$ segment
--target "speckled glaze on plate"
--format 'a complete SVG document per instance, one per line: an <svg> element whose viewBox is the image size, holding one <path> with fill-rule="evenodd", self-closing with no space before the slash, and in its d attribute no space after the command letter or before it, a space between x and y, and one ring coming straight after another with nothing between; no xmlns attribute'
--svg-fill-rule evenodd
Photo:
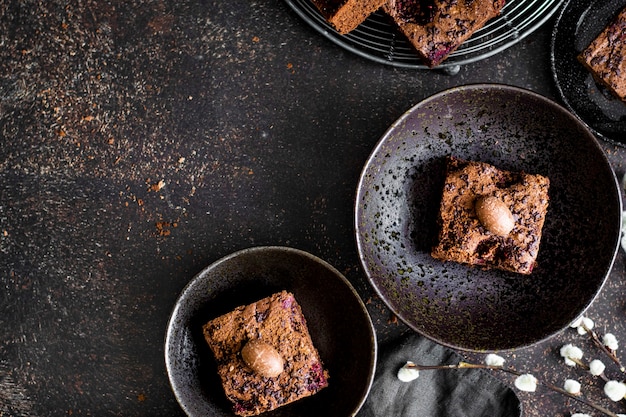
<svg viewBox="0 0 626 417"><path fill-rule="evenodd" d="M551 55L552 73L562 99L567 107L590 127L596 135L602 139L621 145L626 144L626 105L597 84L590 73L575 58L602 30L619 11L626 6L626 0L570 0L564 7L558 17L552 34Z"/></svg>
<svg viewBox="0 0 626 417"><path fill-rule="evenodd" d="M263 414L268 417L341 415L354 416L363 404L373 382L377 349L374 328L364 304L346 278L328 263L308 253L296 249L283 247L255 247L237 252L217 261L198 274L186 287L178 298L167 327L165 346L165 359L168 376L176 398L187 415L194 417L206 417L235 416L223 391L212 354L202 335L202 324L241 305L253 302L284 289L292 292L303 310L313 341L330 373L329 386L312 396Z"/></svg>
<svg viewBox="0 0 626 417"><path fill-rule="evenodd" d="M363 169L358 187L355 210L356 237L361 261L372 285L393 312L414 330L446 346L473 351L506 350L530 345L550 337L566 327L588 307L602 287L615 258L620 236L621 198L616 178L605 155L591 132L563 107L530 91L503 85L468 85L444 91L417 104L392 125L380 140ZM447 155L490 163L503 169L547 175L551 179L550 201L536 267L530 276L437 261L429 255L437 233L436 219L445 173L445 159Z"/></svg>

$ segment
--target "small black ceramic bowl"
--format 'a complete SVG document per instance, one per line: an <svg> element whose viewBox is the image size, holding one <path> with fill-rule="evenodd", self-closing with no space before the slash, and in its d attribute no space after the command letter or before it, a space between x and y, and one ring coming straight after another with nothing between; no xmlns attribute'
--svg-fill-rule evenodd
<svg viewBox="0 0 626 417"><path fill-rule="evenodd" d="M308 253L296 249L283 247L256 247L237 252L217 261L198 274L185 288L177 301L168 324L165 345L166 368L172 389L182 409L191 417L209 416L218 417L234 416L232 405L225 396L217 372L215 360L202 335L203 324L242 305L248 304L282 290L291 291L302 308L313 342L330 374L329 386L318 393L264 414L269 417L342 415L354 416L363 405L373 381L377 352L375 331L369 315L361 299L345 277L328 263Z"/></svg>
<svg viewBox="0 0 626 417"><path fill-rule="evenodd" d="M358 187L355 212L356 237L361 261L373 287L393 312L411 328L435 341L453 348L476 351L505 350L527 346L546 339L565 328L587 309L603 286L613 264L619 243L622 205L619 188L614 172L596 139L583 123L558 104L533 92L511 86L484 84L458 87L436 94L413 107L391 126L378 143L363 169ZM550 200L535 268L529 276L435 260L429 255L437 233L437 214L445 176L445 158L450 155L464 159L486 162L506 170L542 174L550 179Z"/></svg>

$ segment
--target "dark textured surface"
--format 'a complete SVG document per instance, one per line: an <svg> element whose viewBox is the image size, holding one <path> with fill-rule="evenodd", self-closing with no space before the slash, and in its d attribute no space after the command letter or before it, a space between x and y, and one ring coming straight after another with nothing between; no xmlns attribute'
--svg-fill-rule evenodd
<svg viewBox="0 0 626 417"><path fill-rule="evenodd" d="M374 287L395 313L414 329L446 345L466 349L491 351L523 347L544 339L566 327L583 312L596 296L611 268L620 238L621 214L620 192L607 158L585 126L563 108L527 90L497 85L474 85L449 90L427 99L402 116L385 134L367 163L360 181L356 205L356 231L361 259ZM430 254L436 240L437 214L445 177L445 156L488 163L504 170L544 175L550 179L550 200L536 266L529 276L479 268L433 259Z"/></svg>
<svg viewBox="0 0 626 417"><path fill-rule="evenodd" d="M213 356L202 334L202 325L240 306L249 304L283 290L291 292L301 307L312 339L330 375L329 387L308 398L263 414L269 416L318 416L336 413L343 415L355 415L364 401L373 380L376 362L376 343L374 330L365 306L347 280L334 267L307 253L286 247L256 247L242 250L216 262L201 272L185 289L177 301L174 312L168 325L165 352L168 375L180 403L190 416L232 416L231 407L223 392Z"/></svg>
<svg viewBox="0 0 626 417"><path fill-rule="evenodd" d="M553 20L516 45L484 61L467 65L454 77L435 71L404 70L373 63L337 47L308 26L282 1L249 2L179 1L0 1L0 374L0 411L8 416L184 416L169 386L164 363L164 339L168 317L181 290L203 267L236 250L259 245L285 245L305 250L331 263L351 281L372 315L380 342L385 346L406 330L374 294L360 266L354 239L353 206L358 178L366 159L388 126L416 103L438 91L461 84L490 81L514 84L556 99L558 95L550 70L550 42ZM562 364L557 351L565 341L580 344L590 358L599 355L584 338L569 330L548 341L504 355L509 363L559 384L567 377L578 377L589 387L585 394L624 414L626 406L602 400L600 382ZM589 310L599 331L611 331L626 341L624 256L621 251L606 286ZM526 416L568 416L571 410L591 411L542 388L536 393L520 393ZM624 175L625 148L601 142L619 178Z"/></svg>

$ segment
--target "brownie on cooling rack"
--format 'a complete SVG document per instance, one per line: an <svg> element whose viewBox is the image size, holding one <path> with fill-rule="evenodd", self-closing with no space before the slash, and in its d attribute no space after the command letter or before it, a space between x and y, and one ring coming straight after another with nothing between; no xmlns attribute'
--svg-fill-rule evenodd
<svg viewBox="0 0 626 417"><path fill-rule="evenodd" d="M437 245L432 249L431 254L436 259L505 270L522 274L531 274L536 261L549 201L548 191L550 183L549 179L542 175L502 170L484 162L468 161L448 156L446 177L441 199L438 218L439 233ZM493 203L486 209L478 204L486 201Z"/></svg>
<svg viewBox="0 0 626 417"><path fill-rule="evenodd" d="M203 327L204 336L217 362L217 368L226 396L233 404L233 411L239 416L255 416L312 395L327 387L329 376L312 341L302 309L292 294L285 290L250 304L241 306L206 323ZM250 346L253 342L257 342L279 357L280 366L277 372L269 376L258 370L250 361L246 354L246 346ZM264 352L254 352L254 359L264 365L268 362Z"/></svg>
<svg viewBox="0 0 626 417"><path fill-rule="evenodd" d="M341 34L345 34L350 32L368 18L371 14L380 9L386 0L311 0L325 19Z"/></svg>
<svg viewBox="0 0 626 417"><path fill-rule="evenodd" d="M505 0L386 0L383 10L392 17L397 26L417 52L426 65L432 68L438 65L443 61L475 32L482 27L491 19L499 15L505 4Z"/></svg>
<svg viewBox="0 0 626 417"><path fill-rule="evenodd" d="M582 63L593 76L597 82L605 87L615 96L623 101L626 101L626 7L620 11L589 45L577 56L578 60Z"/></svg>

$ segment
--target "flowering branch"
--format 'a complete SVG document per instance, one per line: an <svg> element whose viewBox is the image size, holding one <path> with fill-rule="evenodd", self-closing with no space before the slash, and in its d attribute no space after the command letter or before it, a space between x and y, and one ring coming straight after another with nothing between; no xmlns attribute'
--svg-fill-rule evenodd
<svg viewBox="0 0 626 417"><path fill-rule="evenodd" d="M611 343L612 342L618 343L614 341L614 337L611 333L607 333L604 338L605 340L602 342L596 332L586 326L584 322L580 325L591 337L594 344L604 352L619 368L621 372L625 372L626 368L622 365L620 361L617 357L614 349L609 348L610 343L606 343L608 338Z"/></svg>
<svg viewBox="0 0 626 417"><path fill-rule="evenodd" d="M500 371L511 374L516 376L515 386L522 391L534 392L538 383L556 392L568 397L610 417L620 417L619 415L599 405L593 403L571 392L545 381L541 381L529 374L525 374L510 368L505 368L500 365L479 364L460 361L458 364L440 365L417 365L412 362L408 362L402 367L405 369L411 369L415 371L437 370L450 369L487 369ZM399 375L400 379L404 379Z"/></svg>
<svg viewBox="0 0 626 417"><path fill-rule="evenodd" d="M512 368L504 368L505 359L495 354L491 353L485 357L485 364L468 363L462 361L456 364L444 365L418 365L409 361L398 370L397 378L404 382L409 382L419 377L419 371L453 369L483 369L501 371L516 376L514 383L515 387L521 391L534 392L539 384L591 408L609 417L626 417L626 414L617 414L604 407L594 403L582 397L581 392L581 385L578 381L571 379L566 379L562 388L545 381L540 381L531 374L520 372ZM606 368L603 362L596 358L587 364L583 360L583 350L571 344L566 344L561 347L559 352L567 366L579 366L588 371L591 375L601 378L604 382L604 393L611 400L617 402L626 399L626 382L608 379L604 372ZM589 334L594 344L612 360L619 368L622 373L626 371L616 355L618 344L616 337L610 333L606 333L601 339L593 329L595 323L590 318L582 316L569 326L577 329L580 335ZM573 413L570 417L592 417L588 414Z"/></svg>

